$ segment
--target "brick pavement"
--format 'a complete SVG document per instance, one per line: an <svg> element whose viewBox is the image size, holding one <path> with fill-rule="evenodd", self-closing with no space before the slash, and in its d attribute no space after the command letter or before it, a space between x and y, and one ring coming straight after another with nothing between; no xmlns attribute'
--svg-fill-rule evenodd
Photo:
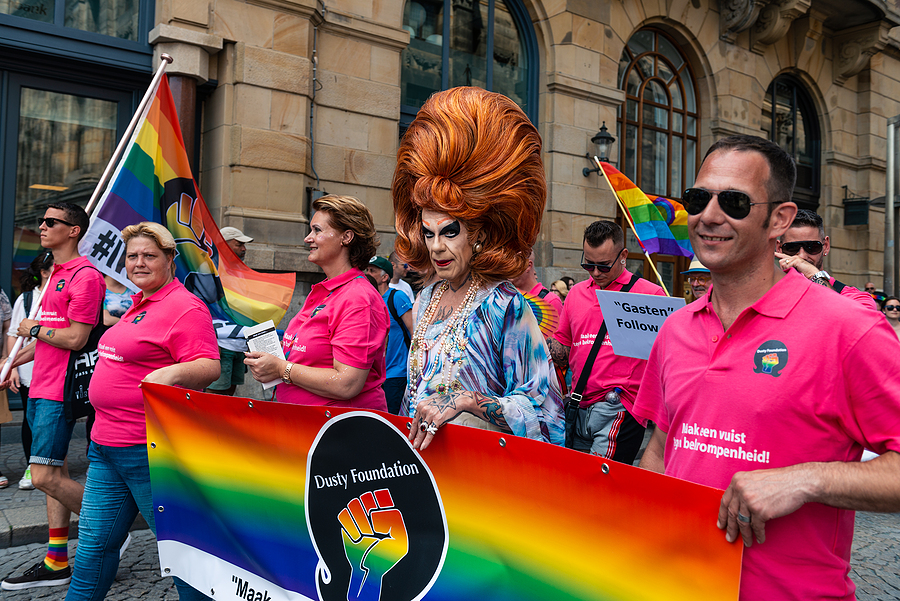
<svg viewBox="0 0 900 601"><path fill-rule="evenodd" d="M14 424L5 424L2 428L2 443L0 447L0 471L10 479L10 488L0 490L0 578L19 573L34 564L46 550L46 519L44 494L39 491L20 491L16 485L25 468L25 462ZM882 514L858 513L854 539L851 576L857 585L858 601L884 601L900 599L900 514ZM171 579L161 577L154 536L148 529L132 530L133 541L120 565L116 581L107 598L112 601L124 601L137 598L166 601L178 599ZM86 472L85 443L83 424L78 424L70 449L70 474L83 483ZM66 587L52 587L15 592L0 591L0 601L34 599L63 600ZM74 557L77 539L70 542L70 557ZM73 528L71 536L76 537L77 529ZM16 418L22 413L14 412ZM73 526L78 525L75 517Z"/></svg>

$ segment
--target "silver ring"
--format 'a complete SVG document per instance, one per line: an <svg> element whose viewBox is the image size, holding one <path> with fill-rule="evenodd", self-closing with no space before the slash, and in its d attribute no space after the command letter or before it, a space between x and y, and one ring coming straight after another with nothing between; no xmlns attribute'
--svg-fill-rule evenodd
<svg viewBox="0 0 900 601"><path fill-rule="evenodd" d="M742 513L738 512L737 518L740 522L749 524L751 522L751 518L748 516L743 515Z"/></svg>
<svg viewBox="0 0 900 601"><path fill-rule="evenodd" d="M428 425L428 426L425 430L425 432L430 434L435 435L438 430L438 426L434 423L432 423Z"/></svg>

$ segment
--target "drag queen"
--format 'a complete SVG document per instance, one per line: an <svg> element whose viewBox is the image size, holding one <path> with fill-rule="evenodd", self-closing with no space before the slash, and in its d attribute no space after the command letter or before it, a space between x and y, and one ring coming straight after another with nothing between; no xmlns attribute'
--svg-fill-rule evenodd
<svg viewBox="0 0 900 601"><path fill-rule="evenodd" d="M505 96L466 86L433 95L419 112L401 142L392 188L397 231L396 250L415 270L439 279L422 291L409 359L409 397L413 447L425 449L442 426L449 422L501 431L562 445L564 426L561 396L542 333L528 303L507 280L523 271L537 236L547 196L539 134L521 109Z"/></svg>

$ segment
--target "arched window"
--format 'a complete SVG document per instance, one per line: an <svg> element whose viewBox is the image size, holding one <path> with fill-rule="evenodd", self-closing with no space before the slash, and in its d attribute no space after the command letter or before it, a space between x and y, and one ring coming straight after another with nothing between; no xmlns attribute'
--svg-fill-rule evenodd
<svg viewBox="0 0 900 601"><path fill-rule="evenodd" d="M407 125L432 93L458 86L476 86L511 97L535 122L537 99L536 41L530 20L519 0L407 0L404 11L403 27L410 33L410 43L401 56L401 127Z"/></svg>
<svg viewBox="0 0 900 601"><path fill-rule="evenodd" d="M644 29L634 33L621 54L618 75L618 86L625 91L626 101L618 109L617 128L620 146L619 169L648 195L679 199L685 189L693 184L699 163L699 112L695 79L687 62L675 42L662 32L654 29ZM653 257L666 287L673 296L681 296L685 278L679 274L687 267L687 259L660 255ZM620 216L619 222L627 232L627 245L629 249L628 269L652 280L656 279L624 219Z"/></svg>
<svg viewBox="0 0 900 601"><path fill-rule="evenodd" d="M820 183L820 133L817 116L811 98L801 83L791 75L785 74L778 77L770 84L763 102L762 115L762 128L765 137L773 141L794 157L797 167L797 178L793 200L802 208L816 211L819 205Z"/></svg>

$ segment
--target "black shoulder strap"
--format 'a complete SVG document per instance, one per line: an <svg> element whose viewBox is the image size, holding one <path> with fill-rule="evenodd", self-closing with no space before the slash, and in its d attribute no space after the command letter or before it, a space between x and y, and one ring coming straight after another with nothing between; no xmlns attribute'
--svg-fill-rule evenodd
<svg viewBox="0 0 900 601"><path fill-rule="evenodd" d="M607 327L604 319L580 374L579 378L574 388L571 396L576 401L580 401L587 384L588 377L607 333ZM637 274L633 274L629 282L619 292L629 292L634 285L640 278Z"/></svg>
<svg viewBox="0 0 900 601"><path fill-rule="evenodd" d="M85 269L92 269L94 270L103 277L103 274L93 265L84 265L75 271L72 275L69 281L70 285L74 280L75 276L81 271ZM100 307L98 322L94 327L103 326L103 310L105 306L105 295L101 298Z"/></svg>
<svg viewBox="0 0 900 601"><path fill-rule="evenodd" d="M23 301L26 318L30 315L31 308L33 300L33 296L34 292L33 290L28 290L23 293Z"/></svg>
<svg viewBox="0 0 900 601"><path fill-rule="evenodd" d="M546 288L541 287L543 288L541 290L538 294L538 296L542 299L543 299L551 292Z"/></svg>
<svg viewBox="0 0 900 601"><path fill-rule="evenodd" d="M397 312L394 302L394 296L397 291L396 289L391 288L389 293L387 305L392 316L396 323L400 326L404 341L405 346L409 349L411 344L411 340L410 335L403 321Z"/></svg>

